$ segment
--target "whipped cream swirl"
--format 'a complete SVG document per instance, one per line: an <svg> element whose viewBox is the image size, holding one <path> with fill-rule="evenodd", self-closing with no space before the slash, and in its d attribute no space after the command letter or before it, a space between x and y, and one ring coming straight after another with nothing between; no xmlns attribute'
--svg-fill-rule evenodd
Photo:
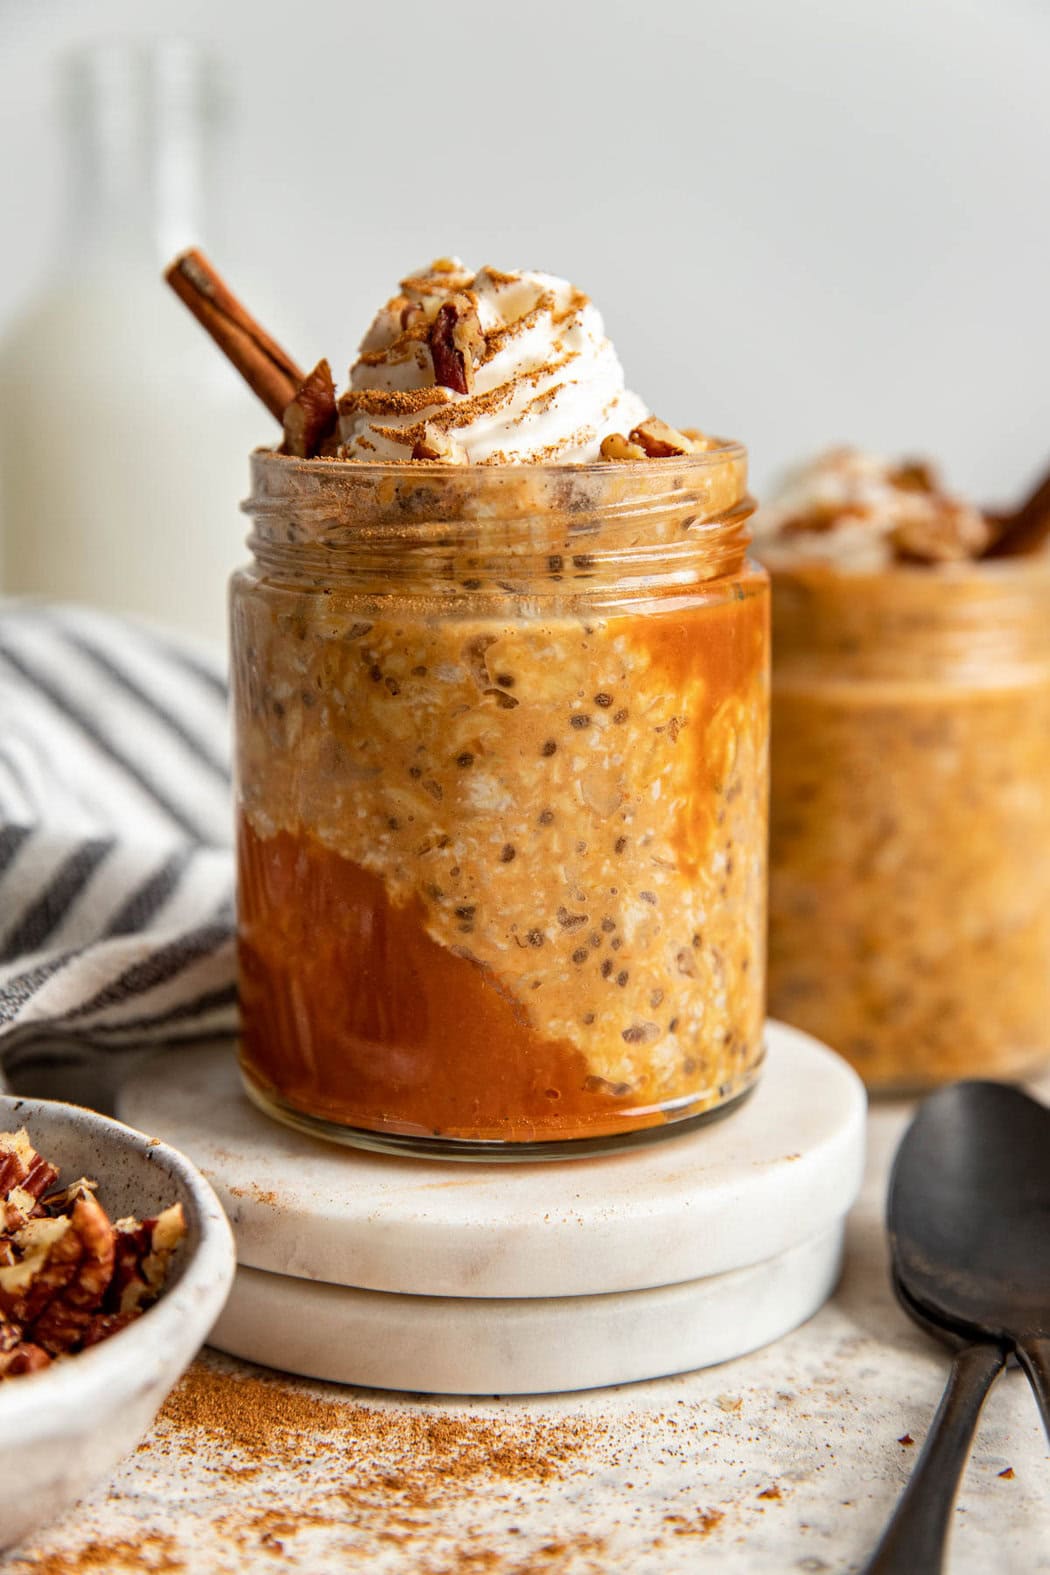
<svg viewBox="0 0 1050 1575"><path fill-rule="evenodd" d="M597 310L588 297L563 279L537 272L504 273L488 267L473 275L455 260L441 260L402 282L401 293L379 310L350 373L350 389L339 402L344 457L364 461L408 460L428 425L451 440L463 461L478 464L597 461L602 437L634 428L650 414L643 401L626 389L623 369ZM459 392L437 384L428 334L441 307L452 298L465 299L474 307L484 342L476 356L470 392Z"/></svg>
<svg viewBox="0 0 1050 1575"><path fill-rule="evenodd" d="M780 489L752 520L753 552L773 569L809 562L826 563L846 572L879 572L896 563L939 563L979 557L990 541L989 524L979 510L945 492L931 466L921 461L894 462L855 448L835 448L798 467L786 477Z"/></svg>

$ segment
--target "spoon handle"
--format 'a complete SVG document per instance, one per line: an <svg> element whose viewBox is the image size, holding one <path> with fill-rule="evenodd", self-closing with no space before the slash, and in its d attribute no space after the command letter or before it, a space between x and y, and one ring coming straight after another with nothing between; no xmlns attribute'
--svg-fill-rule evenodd
<svg viewBox="0 0 1050 1575"><path fill-rule="evenodd" d="M955 1356L949 1380L923 1448L908 1483L876 1551L863 1575L937 1575L941 1570L948 1527L956 1493L985 1396L1005 1362L1005 1350L991 1342L964 1346Z"/></svg>
<svg viewBox="0 0 1050 1575"><path fill-rule="evenodd" d="M1050 1441L1050 1336L1032 1336L1017 1345L1016 1352L1019 1363L1025 1371L1033 1388L1047 1434Z"/></svg>

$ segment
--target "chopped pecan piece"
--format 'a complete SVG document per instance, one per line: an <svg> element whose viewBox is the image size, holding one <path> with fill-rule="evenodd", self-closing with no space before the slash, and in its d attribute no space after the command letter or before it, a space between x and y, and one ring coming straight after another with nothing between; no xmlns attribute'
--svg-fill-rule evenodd
<svg viewBox="0 0 1050 1575"><path fill-rule="evenodd" d="M124 1313L115 1312L95 1313L83 1330L80 1342L81 1349L86 1349L103 1341L135 1321L138 1314L137 1310Z"/></svg>
<svg viewBox="0 0 1050 1575"><path fill-rule="evenodd" d="M473 301L466 294L455 294L443 303L431 324L428 335L436 384L467 395L473 391L475 365L484 349L485 341Z"/></svg>
<svg viewBox="0 0 1050 1575"><path fill-rule="evenodd" d="M323 358L308 375L294 397L284 410L283 423L287 453L297 457L308 458L318 455L335 429L338 415L335 397L334 383L328 361Z"/></svg>
<svg viewBox="0 0 1050 1575"><path fill-rule="evenodd" d="M24 1332L20 1325L0 1319L0 1379L6 1376L17 1376L49 1366L52 1358L39 1346L25 1338Z"/></svg>
<svg viewBox="0 0 1050 1575"><path fill-rule="evenodd" d="M647 456L645 450L639 445L628 440L623 434L615 433L606 436L602 441L600 448L601 459L614 462L633 460L644 460Z"/></svg>
<svg viewBox="0 0 1050 1575"><path fill-rule="evenodd" d="M13 1233L36 1211L39 1198L57 1178L58 1170L43 1160L33 1147L25 1130L0 1135L0 1232Z"/></svg>
<svg viewBox="0 0 1050 1575"><path fill-rule="evenodd" d="M898 557L917 562L945 562L980 557L992 538L992 528L986 519L966 506L945 501L940 506L921 510L902 520L893 532L892 541Z"/></svg>
<svg viewBox="0 0 1050 1575"><path fill-rule="evenodd" d="M695 451L694 441L656 417L650 417L632 430L629 435L630 442L641 447L647 457L656 458L681 456Z"/></svg>
<svg viewBox="0 0 1050 1575"><path fill-rule="evenodd" d="M415 460L438 461L453 464L463 464L467 462L466 451L444 431L431 422L426 422L424 426L422 436L416 441L410 457Z"/></svg>
<svg viewBox="0 0 1050 1575"><path fill-rule="evenodd" d="M105 1311L120 1314L133 1314L154 1299L163 1285L171 1255L185 1234L185 1221L181 1204L175 1204L155 1218L140 1222L132 1217L116 1222L115 1262L111 1285L105 1301Z"/></svg>
<svg viewBox="0 0 1050 1575"><path fill-rule="evenodd" d="M891 485L901 490L933 494L937 489L937 481L931 466L922 460L906 460L889 471L888 478Z"/></svg>

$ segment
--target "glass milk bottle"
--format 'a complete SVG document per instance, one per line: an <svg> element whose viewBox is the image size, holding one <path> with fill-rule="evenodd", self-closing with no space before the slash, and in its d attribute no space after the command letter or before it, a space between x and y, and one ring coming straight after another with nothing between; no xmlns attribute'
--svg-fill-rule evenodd
<svg viewBox="0 0 1050 1575"><path fill-rule="evenodd" d="M94 46L69 57L64 84L68 188L65 231L53 271L0 347L0 590L81 602L166 623L218 640L224 637L226 579L243 555L243 527L235 504L246 488L245 450L268 436L266 419L235 374L189 326L159 274L165 259L205 234L205 179L212 170L218 106L213 70L192 45L173 42Z"/></svg>

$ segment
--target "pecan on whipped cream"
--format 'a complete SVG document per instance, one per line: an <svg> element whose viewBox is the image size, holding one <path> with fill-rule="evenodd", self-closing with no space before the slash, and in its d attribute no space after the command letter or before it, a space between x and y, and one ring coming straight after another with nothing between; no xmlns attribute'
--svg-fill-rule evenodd
<svg viewBox="0 0 1050 1575"><path fill-rule="evenodd" d="M341 457L364 461L434 459L473 464L598 461L604 437L638 428L650 414L644 402L626 388L623 369L593 301L567 281L538 271L504 272L488 267L474 273L456 259L441 259L403 281L399 292L377 313L350 374L350 390L339 399Z"/></svg>
<svg viewBox="0 0 1050 1575"><path fill-rule="evenodd" d="M95 1195L96 1183L83 1177L61 1190L52 1190L59 1171L41 1157L25 1130L0 1134L0 1380L42 1370L58 1358L92 1346L126 1326L158 1298L166 1280L171 1257L185 1234L183 1210L178 1202L145 1222L131 1217L112 1222Z"/></svg>
<svg viewBox="0 0 1050 1575"><path fill-rule="evenodd" d="M849 446L830 450L789 473L781 488L751 521L755 555L772 568L785 568L806 562L824 563L851 572L876 572L897 564L933 564L981 558L992 538L992 527L979 509L946 493L932 467L923 461L891 461Z"/></svg>

